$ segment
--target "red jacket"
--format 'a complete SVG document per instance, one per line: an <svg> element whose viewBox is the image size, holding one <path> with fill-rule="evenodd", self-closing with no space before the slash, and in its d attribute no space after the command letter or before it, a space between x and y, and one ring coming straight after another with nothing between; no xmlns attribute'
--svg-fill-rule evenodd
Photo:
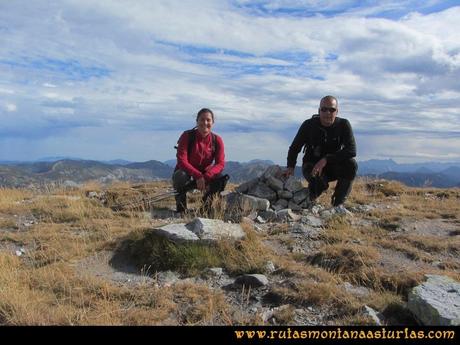
<svg viewBox="0 0 460 345"><path fill-rule="evenodd" d="M216 138L216 144L214 156L212 152L212 135L210 134L205 137L202 136L200 132L196 130L195 135L195 139L190 152L190 157L188 157L188 133L184 132L179 139L177 153L177 168L183 170L190 175L196 180L203 177L207 183L224 170L225 164L225 159L224 146L222 138L215 134ZM213 166L214 159L215 161Z"/></svg>

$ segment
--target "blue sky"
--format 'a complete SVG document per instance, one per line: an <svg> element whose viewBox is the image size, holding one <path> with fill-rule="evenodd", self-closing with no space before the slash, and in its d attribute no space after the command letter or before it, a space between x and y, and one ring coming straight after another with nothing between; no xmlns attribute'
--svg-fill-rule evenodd
<svg viewBox="0 0 460 345"><path fill-rule="evenodd" d="M32 160L48 156L68 156L102 160L121 158L134 161L174 159L174 146L181 132L193 127L197 111L203 107L211 108L217 117L214 131L222 136L225 143L227 160L270 159L284 166L288 148L300 124L316 112L321 96L332 94L339 99L339 115L350 120L358 143L358 160L392 158L399 162L442 161L460 161L460 1L351 1L290 0L176 1L79 0L35 1L0 1L0 160Z"/></svg>

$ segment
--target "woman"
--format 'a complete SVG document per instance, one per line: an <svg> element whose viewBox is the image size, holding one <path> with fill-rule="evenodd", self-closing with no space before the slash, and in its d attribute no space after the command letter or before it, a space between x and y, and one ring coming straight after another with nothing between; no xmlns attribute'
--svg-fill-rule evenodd
<svg viewBox="0 0 460 345"><path fill-rule="evenodd" d="M211 132L214 122L214 114L210 109L204 108L198 112L196 119L197 126L194 129L183 132L178 141L177 154L177 164L172 178L174 189L180 193L176 197L176 206L177 212L183 212L187 210L187 206L186 191L183 190L187 183L193 178L196 182L196 188L204 192L204 201L208 200L211 195L220 192L225 186L215 187L220 184L213 183L220 177L225 165L224 145L221 137Z"/></svg>

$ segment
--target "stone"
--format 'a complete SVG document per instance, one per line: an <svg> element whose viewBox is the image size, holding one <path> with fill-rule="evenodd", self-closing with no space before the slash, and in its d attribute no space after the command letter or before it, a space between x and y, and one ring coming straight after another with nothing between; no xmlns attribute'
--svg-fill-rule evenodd
<svg viewBox="0 0 460 345"><path fill-rule="evenodd" d="M281 210L287 208L287 204L286 206L276 205L272 205L272 207L271 208L276 212Z"/></svg>
<svg viewBox="0 0 460 345"><path fill-rule="evenodd" d="M275 272L276 270L276 268L273 262L271 261L267 261L264 266L265 272L270 273L268 274Z"/></svg>
<svg viewBox="0 0 460 345"><path fill-rule="evenodd" d="M153 219L161 219L176 218L180 218L180 214L176 213L174 210L168 209L161 209L151 208L149 216Z"/></svg>
<svg viewBox="0 0 460 345"><path fill-rule="evenodd" d="M410 292L408 298L408 308L412 313L423 325L430 326L460 326L460 283L446 276L432 275L426 275L427 281L413 288Z"/></svg>
<svg viewBox="0 0 460 345"><path fill-rule="evenodd" d="M294 203L299 204L303 202L304 200L309 199L309 192L308 188L302 188L302 189L294 193L292 200Z"/></svg>
<svg viewBox="0 0 460 345"><path fill-rule="evenodd" d="M94 191L87 191L86 194L87 197L92 198L99 198L99 193L98 193Z"/></svg>
<svg viewBox="0 0 460 345"><path fill-rule="evenodd" d="M267 177L266 182L269 187L275 191L282 191L284 186L283 181L280 180L272 176L268 176L270 177Z"/></svg>
<svg viewBox="0 0 460 345"><path fill-rule="evenodd" d="M293 233L306 233L307 231L307 230L306 226L300 223L293 223L291 227L290 226L290 231Z"/></svg>
<svg viewBox="0 0 460 345"><path fill-rule="evenodd" d="M309 225L313 227L319 227L323 226L323 222L322 219L313 215L306 215L308 216L304 216L301 218L301 222L304 224Z"/></svg>
<svg viewBox="0 0 460 345"><path fill-rule="evenodd" d="M265 224L266 222L267 221L260 216L256 216L258 217L255 219L259 224Z"/></svg>
<svg viewBox="0 0 460 345"><path fill-rule="evenodd" d="M244 194L238 193L231 193L226 196L225 201L227 204L229 209L238 209L242 211L246 215L250 215L253 211L264 210L268 210L270 206L270 202L267 200ZM254 215L254 218L258 215Z"/></svg>
<svg viewBox="0 0 460 345"><path fill-rule="evenodd" d="M209 240L214 241L222 239L229 239L239 240L245 238L245 233L240 225L241 224L232 224L226 223L220 220L203 218L195 218L194 220L186 225L187 229L188 229L198 236L202 240Z"/></svg>
<svg viewBox="0 0 460 345"><path fill-rule="evenodd" d="M286 181L284 184L284 189L294 193L304 188L300 180L292 176L290 176Z"/></svg>
<svg viewBox="0 0 460 345"><path fill-rule="evenodd" d="M317 228L314 228L310 226L295 222L291 224L290 231L293 233L301 234L305 237L309 239L316 239L320 236L321 229Z"/></svg>
<svg viewBox="0 0 460 345"><path fill-rule="evenodd" d="M264 211L268 210L270 206L270 202L266 199L260 198L254 196L248 195L246 195L242 194L240 200L240 208L244 211Z"/></svg>
<svg viewBox="0 0 460 345"><path fill-rule="evenodd" d="M320 215L320 214L324 209L325 208L321 205L314 205L311 209L312 214L316 215Z"/></svg>
<svg viewBox="0 0 460 345"><path fill-rule="evenodd" d="M302 209L299 205L295 203L291 200L288 203L288 208L292 210L293 211L301 211Z"/></svg>
<svg viewBox="0 0 460 345"><path fill-rule="evenodd" d="M211 268L207 268L204 272L204 275L207 276L211 276L218 277L223 275L223 268L219 267L215 267Z"/></svg>
<svg viewBox="0 0 460 345"><path fill-rule="evenodd" d="M268 280L265 275L259 274L245 274L236 278L235 282L234 283L235 286L243 286L256 288L257 287L265 286L268 284Z"/></svg>
<svg viewBox="0 0 460 345"><path fill-rule="evenodd" d="M271 222L276 221L277 217L276 212L272 210L265 210L267 211L263 211L259 212L259 215L265 220L269 222Z"/></svg>
<svg viewBox="0 0 460 345"><path fill-rule="evenodd" d="M180 278L177 273L169 270L168 271L160 272L157 273L156 276L157 281L160 286L167 287L171 286L180 280Z"/></svg>
<svg viewBox="0 0 460 345"><path fill-rule="evenodd" d="M283 199L279 199L279 200L275 202L272 206L272 207L276 206L279 209L283 209L288 207L289 202L287 200Z"/></svg>
<svg viewBox="0 0 460 345"><path fill-rule="evenodd" d="M154 229L155 233L168 239L174 242L179 243L190 241L195 241L199 240L199 237L185 226L182 222L181 224L170 224Z"/></svg>
<svg viewBox="0 0 460 345"><path fill-rule="evenodd" d="M284 209L276 212L277 218L280 221L296 221L300 220L301 216L300 215L296 215L291 209Z"/></svg>
<svg viewBox="0 0 460 345"><path fill-rule="evenodd" d="M346 291L354 295L362 297L367 296L368 296L370 292L369 289L366 288L361 286L354 286L350 283L349 282L345 282L343 285Z"/></svg>
<svg viewBox="0 0 460 345"><path fill-rule="evenodd" d="M279 199L284 199L288 200L292 198L293 197L293 193L287 190L281 190L283 191L278 191L277 194Z"/></svg>
<svg viewBox="0 0 460 345"><path fill-rule="evenodd" d="M298 205L303 209L311 209L309 208L313 205L312 204L308 197L307 199L306 199L300 204Z"/></svg>
<svg viewBox="0 0 460 345"><path fill-rule="evenodd" d="M259 182L259 183L254 186L253 186L248 190L247 194L260 198L269 200L270 201L274 201L277 199L277 195L275 191L273 191L270 187L263 183Z"/></svg>
<svg viewBox="0 0 460 345"><path fill-rule="evenodd" d="M353 210L354 212L361 213L367 213L375 209L376 207L373 205L359 205L352 208L350 209Z"/></svg>
<svg viewBox="0 0 460 345"><path fill-rule="evenodd" d="M242 184L237 187L236 187L235 191L239 193L246 193L254 186L259 183L259 178L255 178Z"/></svg>
<svg viewBox="0 0 460 345"><path fill-rule="evenodd" d="M368 316L374 321L376 326L381 326L382 324L383 315L372 308L366 305L364 307L363 313Z"/></svg>
<svg viewBox="0 0 460 345"><path fill-rule="evenodd" d="M258 216L258 214L257 210L252 210L252 212L247 215L247 219L248 218L252 220L255 221Z"/></svg>
<svg viewBox="0 0 460 345"><path fill-rule="evenodd" d="M279 179L282 175L283 172L280 166L278 165L272 165L267 168L263 174L263 178L267 179L271 176L277 179Z"/></svg>

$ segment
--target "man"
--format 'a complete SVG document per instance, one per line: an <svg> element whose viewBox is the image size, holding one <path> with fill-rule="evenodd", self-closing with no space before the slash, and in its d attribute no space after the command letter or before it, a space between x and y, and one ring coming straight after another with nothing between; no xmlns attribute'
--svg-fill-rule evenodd
<svg viewBox="0 0 460 345"><path fill-rule="evenodd" d="M318 114L303 122L288 151L286 176L293 175L298 155L303 146L305 146L302 168L303 175L309 183L310 200L314 202L329 186L329 182L338 180L331 201L333 207L342 207L351 191L353 181L356 176L357 164L354 158L356 154L356 145L351 126L348 120L338 117L338 100L331 95L321 98Z"/></svg>

